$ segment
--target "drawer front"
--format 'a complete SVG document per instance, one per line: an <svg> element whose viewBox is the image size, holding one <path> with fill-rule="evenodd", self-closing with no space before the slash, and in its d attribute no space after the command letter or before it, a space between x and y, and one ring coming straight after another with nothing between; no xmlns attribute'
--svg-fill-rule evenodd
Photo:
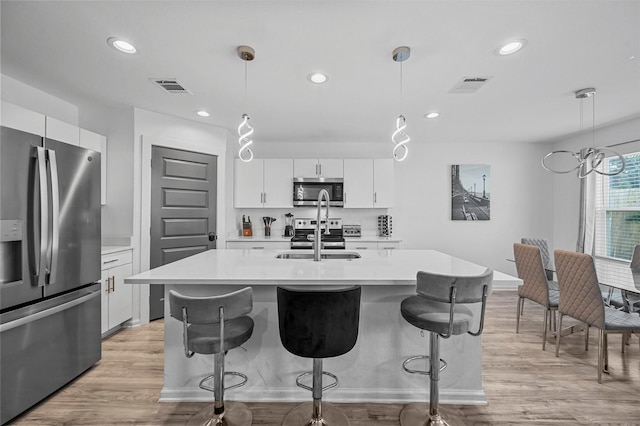
<svg viewBox="0 0 640 426"><path fill-rule="evenodd" d="M378 248L376 243L374 242L352 241L348 241L348 239L345 243L345 248L348 250L375 250Z"/></svg>
<svg viewBox="0 0 640 426"><path fill-rule="evenodd" d="M101 269L104 270L114 267L127 264L132 263L132 250L126 250L120 252L112 253L102 256L102 260Z"/></svg>
<svg viewBox="0 0 640 426"><path fill-rule="evenodd" d="M399 243L397 242L378 242L378 244L377 245L379 250L388 250L399 249Z"/></svg>
<svg viewBox="0 0 640 426"><path fill-rule="evenodd" d="M257 241L253 242L247 241L227 241L226 246L227 249L245 249L243 250L252 249L281 250L285 250L290 248L290 241L277 241L273 242L267 241Z"/></svg>

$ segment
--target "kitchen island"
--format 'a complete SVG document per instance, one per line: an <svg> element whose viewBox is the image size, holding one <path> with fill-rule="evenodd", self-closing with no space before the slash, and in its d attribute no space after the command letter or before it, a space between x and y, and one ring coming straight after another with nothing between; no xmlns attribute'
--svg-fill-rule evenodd
<svg viewBox="0 0 640 426"><path fill-rule="evenodd" d="M230 400L253 401L306 401L312 397L309 392L295 386L295 379L300 373L311 369L311 360L294 356L285 350L279 339L276 293L276 286L362 286L361 314L358 342L350 352L342 356L325 360L324 369L338 375L341 384L322 397L329 401L352 402L407 402L428 400L428 382L425 376L406 374L400 365L408 357L428 353L428 333L423 333L403 320L400 314L400 303L405 297L415 294L416 272L420 270L450 275L477 275L484 271L485 267L433 250L363 250L356 259L324 259L318 263L308 259L278 259L277 255L283 253L312 253L306 250L286 251L260 250L210 250L124 279L127 284L165 284L165 301L171 288L188 295L200 296L226 293L247 286L253 287L254 307L251 315L255 322L254 334L245 345L229 352L226 358L226 371L241 371L249 377L247 385L229 391L224 397ZM440 400L444 403L479 404L487 402L482 386L482 367L481 337L465 335L441 340L441 354L448 364L440 379ZM212 395L198 387L199 380L213 369L213 360L198 354L187 360L182 344L182 324L169 316L168 303L165 303L165 345L164 384L160 400L211 400ZM517 278L494 271L494 288L516 286L522 282Z"/></svg>

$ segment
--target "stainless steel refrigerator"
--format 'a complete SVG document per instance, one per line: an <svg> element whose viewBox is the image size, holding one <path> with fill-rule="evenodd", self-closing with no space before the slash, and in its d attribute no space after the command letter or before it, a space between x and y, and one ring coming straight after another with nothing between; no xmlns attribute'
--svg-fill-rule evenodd
<svg viewBox="0 0 640 426"><path fill-rule="evenodd" d="M100 254L101 248L100 183L100 153L5 127L1 127L0 148L0 422L4 424L60 388L88 369L101 358L101 344Z"/></svg>

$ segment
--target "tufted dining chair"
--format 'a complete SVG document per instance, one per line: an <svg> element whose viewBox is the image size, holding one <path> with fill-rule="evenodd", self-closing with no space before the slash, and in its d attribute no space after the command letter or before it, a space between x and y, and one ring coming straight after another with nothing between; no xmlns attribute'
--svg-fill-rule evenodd
<svg viewBox="0 0 640 426"><path fill-rule="evenodd" d="M550 281L550 288L558 291L558 286L556 281L554 281L554 267L552 264L552 260L548 242L546 239L538 238L529 238L525 237L521 239L521 244L536 246L540 249L541 256L544 269L546 277L546 279Z"/></svg>
<svg viewBox="0 0 640 426"><path fill-rule="evenodd" d="M523 304L525 299L528 299L543 306L545 310L543 325L542 349L545 351L548 320L550 317L555 324L555 312L557 311L559 300L559 291L550 288L550 284L546 277L541 251L538 246L532 245L514 243L513 247L517 272L519 278L523 280L523 285L519 286L518 291L518 299L516 325L516 333L518 333Z"/></svg>
<svg viewBox="0 0 640 426"><path fill-rule="evenodd" d="M617 310L606 306L601 296L595 265L592 257L587 254L555 249L554 256L560 290L558 328L556 335L556 357L559 353L563 316L566 315L599 329L598 348L598 383L601 383L601 376L603 371L608 373L607 334L612 333L640 332L640 315Z"/></svg>

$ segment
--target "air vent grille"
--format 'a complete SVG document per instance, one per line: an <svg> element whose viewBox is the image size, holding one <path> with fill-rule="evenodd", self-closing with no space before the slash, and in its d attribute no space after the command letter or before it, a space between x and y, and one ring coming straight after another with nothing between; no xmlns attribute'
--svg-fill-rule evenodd
<svg viewBox="0 0 640 426"><path fill-rule="evenodd" d="M174 78L160 79L152 78L151 81L167 93L172 94L191 94L191 92L185 88L178 80Z"/></svg>
<svg viewBox="0 0 640 426"><path fill-rule="evenodd" d="M474 93L479 89L484 86L487 82L493 78L493 76L477 76L473 77L464 77L456 83L456 85L451 89L449 93L460 94L470 94Z"/></svg>

